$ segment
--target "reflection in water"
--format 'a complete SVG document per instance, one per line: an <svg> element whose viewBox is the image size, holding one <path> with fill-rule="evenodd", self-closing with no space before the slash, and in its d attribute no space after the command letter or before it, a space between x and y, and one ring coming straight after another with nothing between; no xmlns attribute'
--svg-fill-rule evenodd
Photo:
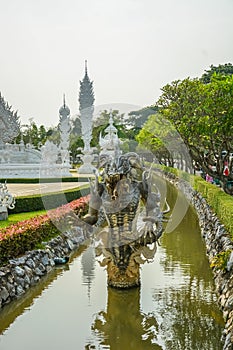
<svg viewBox="0 0 233 350"><path fill-rule="evenodd" d="M129 350L142 349L152 349L159 350L163 349L159 344L158 337L159 329L158 324L153 314L144 314L140 308L140 290L138 287L127 290L120 290L109 287L108 290L108 298L107 311L102 311L97 314L92 325L92 339L85 347L85 349L107 349L116 350L125 349Z"/></svg>
<svg viewBox="0 0 233 350"><path fill-rule="evenodd" d="M89 302L90 302L91 290L91 285L94 280L95 276L95 253L92 247L90 245L83 253L81 259L81 267L83 275L82 276L82 283L87 286L87 293Z"/></svg>
<svg viewBox="0 0 233 350"><path fill-rule="evenodd" d="M29 311L33 305L36 299L40 298L44 290L48 289L52 282L59 278L65 271L69 271L69 266L67 263L66 265L62 265L55 268L48 274L41 279L40 283L36 284L37 285L31 287L22 297L13 301L9 304L4 306L0 311L0 335L14 322L16 318L26 311ZM86 247L87 246L83 245L77 251L73 257L71 255L70 262L72 262L75 257L80 256Z"/></svg>

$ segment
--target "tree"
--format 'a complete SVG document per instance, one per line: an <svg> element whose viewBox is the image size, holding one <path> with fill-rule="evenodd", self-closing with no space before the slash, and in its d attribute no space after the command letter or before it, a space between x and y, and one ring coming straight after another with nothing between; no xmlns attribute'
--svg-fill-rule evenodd
<svg viewBox="0 0 233 350"><path fill-rule="evenodd" d="M133 132L134 137L139 133L141 129L144 124L152 114L155 114L158 110L157 106L149 106L136 111L132 111L128 113L128 118L127 122L129 129L134 131Z"/></svg>
<svg viewBox="0 0 233 350"><path fill-rule="evenodd" d="M174 127L162 114L156 113L157 114L151 115L140 131L136 138L136 139L143 148L153 153L154 156L160 164L171 166L173 167L176 161L177 167L181 167L185 158L186 162L186 166L190 165L188 161L189 158L179 135Z"/></svg>
<svg viewBox="0 0 233 350"><path fill-rule="evenodd" d="M75 118L70 120L71 124L70 142L69 147L70 152L73 164L74 163L76 163L78 155L81 153L80 148L84 148L84 144L81 135L81 121L78 115Z"/></svg>
<svg viewBox="0 0 233 350"><path fill-rule="evenodd" d="M217 66L211 65L209 70L205 70L205 73L201 76L200 81L204 83L210 83L211 79L211 78L214 74L229 75L233 75L233 65L230 63L223 64L225 65L220 64Z"/></svg>
<svg viewBox="0 0 233 350"><path fill-rule="evenodd" d="M172 122L184 141L190 153L192 159L207 173L211 176L221 181L226 192L232 192L228 188L228 181L233 179L232 167L233 165L233 159L231 155L233 151L233 125L232 121L233 115L233 75L226 75L216 74L211 77L210 83L206 84L198 79L192 79L188 78L182 81L175 81L162 88L162 94L157 103L161 114ZM224 170L227 164L229 171L228 175Z"/></svg>

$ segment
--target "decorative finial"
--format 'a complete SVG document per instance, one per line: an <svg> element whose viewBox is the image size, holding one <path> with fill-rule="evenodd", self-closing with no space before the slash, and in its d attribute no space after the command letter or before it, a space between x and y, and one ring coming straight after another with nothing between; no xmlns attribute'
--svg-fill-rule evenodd
<svg viewBox="0 0 233 350"><path fill-rule="evenodd" d="M85 60L85 75L87 75L87 60Z"/></svg>
<svg viewBox="0 0 233 350"><path fill-rule="evenodd" d="M65 103L65 92L63 95L63 100L64 108L66 106Z"/></svg>
<svg viewBox="0 0 233 350"><path fill-rule="evenodd" d="M113 118L112 109L110 109L110 113L109 122L110 126L113 126Z"/></svg>

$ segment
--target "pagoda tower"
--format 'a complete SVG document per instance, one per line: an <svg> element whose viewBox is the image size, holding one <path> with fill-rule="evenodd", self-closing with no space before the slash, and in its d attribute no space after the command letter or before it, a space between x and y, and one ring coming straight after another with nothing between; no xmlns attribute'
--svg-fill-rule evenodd
<svg viewBox="0 0 233 350"><path fill-rule="evenodd" d="M84 143L84 147L82 161L83 159L83 165L79 168L78 173L92 173L95 169L91 164L93 157L91 148L90 144L92 137L92 123L94 108L94 102L93 81L91 81L88 75L87 68L87 61L85 61L85 74L83 79L80 83L79 100L79 108L81 125L82 133L82 138Z"/></svg>
<svg viewBox="0 0 233 350"><path fill-rule="evenodd" d="M69 171L70 167L70 163L69 146L69 140L71 127L70 126L69 120L70 114L70 110L68 106L66 105L65 100L65 94L63 97L63 104L59 110L59 129L61 138L60 145L60 150L62 162L62 175L64 176L68 176L70 175Z"/></svg>

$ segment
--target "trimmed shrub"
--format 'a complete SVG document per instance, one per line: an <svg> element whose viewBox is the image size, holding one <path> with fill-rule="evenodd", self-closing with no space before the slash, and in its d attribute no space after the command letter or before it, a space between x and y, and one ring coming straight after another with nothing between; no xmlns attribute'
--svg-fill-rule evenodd
<svg viewBox="0 0 233 350"><path fill-rule="evenodd" d="M35 211L47 209L52 209L63 205L88 194L89 194L89 187L90 186L86 185L75 189L66 190L63 192L51 193L43 195L40 194L27 196L21 196L16 198L15 208L8 211L11 214L26 212ZM46 203L46 208L44 207Z"/></svg>
<svg viewBox="0 0 233 350"><path fill-rule="evenodd" d="M31 219L19 222L6 228L0 230L0 265L6 263L9 259L14 258L23 254L27 251L34 249L36 245L57 235L60 234L59 225L68 220L64 220L67 216L71 216L72 212L76 213L85 213L88 207L87 204L89 200L89 195L78 199L59 208L51 210L48 214L37 216Z"/></svg>
<svg viewBox="0 0 233 350"><path fill-rule="evenodd" d="M5 183L5 181L8 183L48 183L67 182L88 182L88 178L86 177L74 177L70 176L72 177L56 178L11 178L7 179L3 178L0 179L0 183Z"/></svg>
<svg viewBox="0 0 233 350"><path fill-rule="evenodd" d="M233 240L233 197L227 194L220 188L213 184L208 183L203 179L199 177L195 176L194 179L194 189L198 191L207 201L207 202L216 214L229 233Z"/></svg>

